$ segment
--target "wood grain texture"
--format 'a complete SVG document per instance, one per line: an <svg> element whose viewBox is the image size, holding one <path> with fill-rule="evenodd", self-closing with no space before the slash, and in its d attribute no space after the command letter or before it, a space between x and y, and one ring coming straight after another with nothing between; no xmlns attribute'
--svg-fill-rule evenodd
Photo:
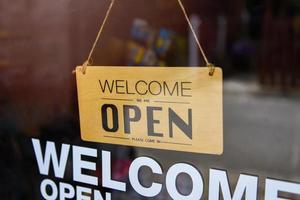
<svg viewBox="0 0 300 200"><path fill-rule="evenodd" d="M80 117L81 133L81 138L85 141L140 147L199 153L216 154L222 154L223 150L223 114L222 91L222 70L217 67L213 76L208 75L209 69L205 67L124 67L102 66L88 66L85 75L81 71L82 67L76 67L76 74ZM102 106L106 104L116 106L118 115L115 124L118 124L117 130L113 132L105 130L103 124L104 114L101 112ZM191 127L192 131L192 137L188 136L181 126L174 122L170 115L171 109L186 127ZM113 114L110 109L107 109L107 126L113 129ZM130 120L130 133L125 133L125 120ZM105 80L112 86L110 91L107 90L103 91ZM136 106L137 110L131 109L124 115L124 110L126 106ZM189 109L191 110L190 121L189 120ZM151 107L156 109L151 112ZM149 131L149 127L154 129Z"/></svg>

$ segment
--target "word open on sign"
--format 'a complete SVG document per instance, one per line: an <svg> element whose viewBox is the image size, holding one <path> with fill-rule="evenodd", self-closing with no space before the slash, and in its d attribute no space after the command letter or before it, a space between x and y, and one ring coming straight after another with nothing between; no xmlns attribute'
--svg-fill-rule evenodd
<svg viewBox="0 0 300 200"><path fill-rule="evenodd" d="M88 67L86 75L80 71L81 67L78 67L76 71L81 129L81 136L83 140L87 141L143 147L202 153L217 154L221 154L223 150L223 130L222 125L223 121L222 106L222 73L220 68L216 68L213 76L209 76L207 68L189 67L174 67L170 68L160 67Z"/></svg>

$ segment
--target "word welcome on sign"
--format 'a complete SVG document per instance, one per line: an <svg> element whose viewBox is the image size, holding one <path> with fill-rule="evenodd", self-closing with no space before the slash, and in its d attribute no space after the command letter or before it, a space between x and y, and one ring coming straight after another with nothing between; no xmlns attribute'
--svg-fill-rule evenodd
<svg viewBox="0 0 300 200"><path fill-rule="evenodd" d="M81 67L77 67L76 73L78 93L81 131L81 136L83 140L88 141L133 146L212 154L221 154L223 151L223 124L222 101L222 72L220 68L216 68L213 77L208 74L208 68L190 67L99 67L93 66L87 68L85 74L81 72Z"/></svg>
<svg viewBox="0 0 300 200"><path fill-rule="evenodd" d="M97 149L66 144L58 144L48 141L42 144L39 139L32 139L32 143L39 171L44 178L41 182L40 187L40 192L43 198L47 200L66 199L105 200L109 200L114 199L111 192L107 192L103 193L102 189L106 188L112 191L127 192L129 187L132 187L134 191L142 197L156 198L161 192L164 186L172 199L191 200L207 199L214 200L224 199L229 200L241 200L243 199L252 200L258 199L259 187L259 177L255 175L243 174L239 175L236 185L230 185L229 176L226 170L216 169L209 169L209 177L203 176L203 170L202 172L193 165L183 162L176 163L170 166L167 170L162 168L162 163L150 157L138 157L134 159L129 168L128 173L129 182L116 181L112 179L113 175L111 170L112 166L111 152ZM285 199L280 193L300 195L300 184L295 182L285 181L268 178L264 180L265 200L281 200ZM193 186L187 195L182 194L178 189L176 180L182 173L186 174L190 179ZM140 169L145 167L148 168L154 176L166 177L159 182L151 178L151 185L146 187L140 182L142 173L139 173ZM64 181L66 168L67 165L73 167L73 174L72 178L73 184ZM101 168L101 178L95 175L95 170ZM208 194L204 194L204 188L208 188ZM54 174L51 180L49 174ZM99 160L100 162L96 162L95 159ZM59 146L58 150L55 146Z"/></svg>

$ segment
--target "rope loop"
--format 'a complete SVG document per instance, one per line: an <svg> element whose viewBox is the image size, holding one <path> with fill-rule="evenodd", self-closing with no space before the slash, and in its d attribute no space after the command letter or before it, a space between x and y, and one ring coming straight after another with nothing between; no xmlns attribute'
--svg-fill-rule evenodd
<svg viewBox="0 0 300 200"><path fill-rule="evenodd" d="M181 0L177 0L180 7L183 13L191 31L192 31L193 36L195 39L202 56L206 64L206 65L209 69L209 75L212 76L213 76L215 68L215 66L209 62L205 53L201 45L193 26L189 18L185 8ZM82 69L82 73L85 74L86 72L87 66L90 66L92 63L91 59L97 43L103 31L105 25L107 21L110 14L112 8L114 4L115 0L111 0L110 6L109 7L107 11L104 19L99 30L96 38L90 51L89 55L87 59L83 64Z"/></svg>

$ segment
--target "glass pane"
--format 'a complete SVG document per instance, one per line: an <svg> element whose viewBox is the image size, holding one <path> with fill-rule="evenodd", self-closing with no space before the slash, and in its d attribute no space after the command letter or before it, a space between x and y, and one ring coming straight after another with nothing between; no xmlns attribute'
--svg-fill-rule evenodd
<svg viewBox="0 0 300 200"><path fill-rule="evenodd" d="M0 1L0 147L1 151L0 172L0 199L100 199L101 193L104 199L174 199L181 195L183 199L216 199L219 190L220 199L253 199L257 195L258 199L274 199L278 197L289 199L300 199L300 133L300 103L299 99L300 73L300 3L296 0L278 1L222 0L198 1L184 0L183 2L202 45L210 61L223 69L224 77L223 99L224 115L224 154L214 155L86 142L81 139L76 83L75 76L72 71L86 60L110 2L106 0L38 1L30 0ZM176 0L123 0L116 1L101 37L92 56L92 64L99 66L128 66L145 67L149 66L172 67L206 66ZM138 179L129 176L129 168L140 158L145 165L136 171ZM58 156L59 163L52 162L46 163L48 153L55 149L57 154L52 154L51 160ZM180 174L171 170L178 165ZM161 170L150 169L151 163ZM195 177L189 174L192 170L196 168ZM196 198L187 196L195 193ZM203 193L200 189L203 181Z"/></svg>

